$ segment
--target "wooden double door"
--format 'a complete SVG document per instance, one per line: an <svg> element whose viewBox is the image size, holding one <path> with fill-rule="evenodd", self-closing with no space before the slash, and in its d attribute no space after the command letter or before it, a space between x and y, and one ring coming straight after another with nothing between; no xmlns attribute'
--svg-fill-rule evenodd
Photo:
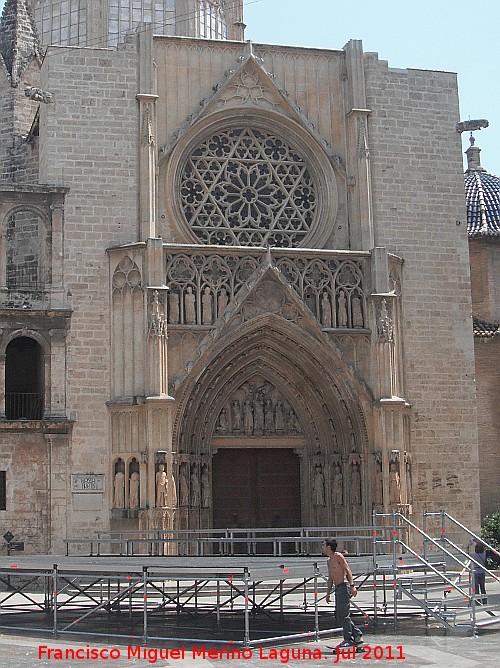
<svg viewBox="0 0 500 668"><path fill-rule="evenodd" d="M213 457L212 470L213 528L235 528L296 527L301 526L300 459L291 449L265 448L248 448L219 450Z"/></svg>

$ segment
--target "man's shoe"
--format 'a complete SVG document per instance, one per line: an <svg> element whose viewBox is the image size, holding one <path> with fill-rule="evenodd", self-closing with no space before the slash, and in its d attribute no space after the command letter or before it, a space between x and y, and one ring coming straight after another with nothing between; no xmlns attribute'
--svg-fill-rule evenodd
<svg viewBox="0 0 500 668"><path fill-rule="evenodd" d="M335 649L339 649L356 647L356 644L352 642L348 641L344 641L335 647L337 648Z"/></svg>

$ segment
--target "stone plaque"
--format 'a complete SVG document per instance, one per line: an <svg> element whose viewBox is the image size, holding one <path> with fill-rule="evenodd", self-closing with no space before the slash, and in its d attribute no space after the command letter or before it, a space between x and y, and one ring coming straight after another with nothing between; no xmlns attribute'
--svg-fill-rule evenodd
<svg viewBox="0 0 500 668"><path fill-rule="evenodd" d="M103 493L105 490L105 474L71 474L71 491L75 493Z"/></svg>

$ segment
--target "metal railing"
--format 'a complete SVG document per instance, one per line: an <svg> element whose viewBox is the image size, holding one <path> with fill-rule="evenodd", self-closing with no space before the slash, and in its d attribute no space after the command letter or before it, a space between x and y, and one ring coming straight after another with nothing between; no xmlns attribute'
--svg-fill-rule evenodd
<svg viewBox="0 0 500 668"><path fill-rule="evenodd" d="M199 556L215 555L220 556L290 556L317 555L322 553L322 541L330 536L335 537L341 547L351 555L371 555L374 527L370 526L361 527L317 527L241 528L184 530L167 530L98 531L93 539L66 539L66 556L76 548L78 555L85 551L91 556L161 556L168 554Z"/></svg>
<svg viewBox="0 0 500 668"><path fill-rule="evenodd" d="M475 591L472 575L475 565L483 566L452 540L447 537L446 520L450 521L467 535L481 541L489 549L498 554L497 550L483 541L470 530L444 511L423 513L423 528L419 527L403 514L395 511L389 513L373 513L374 525L378 517L390 521L390 540L377 536L380 526L374 531L373 550L373 577L375 604L375 619L377 615L377 573L385 571L393 577L393 586L394 625L396 629L398 613L398 599L402 599L403 594L423 608L427 615L431 615L452 631L457 627L456 619L459 613L465 614L467 618L465 624L474 632L478 629L477 612L477 604L481 605L481 595ZM414 584L419 578L415 576L401 575L403 570L402 561L397 555L400 550L412 555L415 563L410 566L414 573L423 568L424 573L431 572L437 580L431 586L426 577L420 579L419 594L415 595ZM377 547L381 544L390 545L393 565L379 569L376 562ZM413 531L422 542L423 553L416 552L402 537L400 532L404 527ZM438 538L430 535L427 525L427 518L434 517L442 519ZM443 588L441 599L430 606L427 597L429 588L436 585ZM500 578L485 567L484 572L499 583ZM463 588L460 581L465 573L469 574L468 584ZM460 571L458 577L455 570L447 574L446 568L449 564ZM498 623L500 618L490 612L492 618L488 623ZM452 601L450 595L453 591L459 597ZM449 618L453 618L453 623L448 622ZM435 548L431 554L429 547Z"/></svg>
<svg viewBox="0 0 500 668"><path fill-rule="evenodd" d="M43 404L42 395L38 393L12 392L6 392L5 397L5 411L7 420L18 420L22 419L31 420L38 420L43 418Z"/></svg>

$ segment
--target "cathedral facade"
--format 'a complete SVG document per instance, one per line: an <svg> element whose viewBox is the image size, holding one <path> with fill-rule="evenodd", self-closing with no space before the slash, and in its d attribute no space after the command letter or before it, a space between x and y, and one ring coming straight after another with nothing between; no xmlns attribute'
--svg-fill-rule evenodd
<svg viewBox="0 0 500 668"><path fill-rule="evenodd" d="M338 51L245 43L242 2L172 0L155 3L79 2L7 0L0 28L0 361L0 509L5 525L33 552L61 552L65 538L91 537L96 530L368 525L374 512L400 511L410 517L443 508L474 529L479 526L479 466L470 283L456 76L450 73L393 69L354 40Z"/></svg>

